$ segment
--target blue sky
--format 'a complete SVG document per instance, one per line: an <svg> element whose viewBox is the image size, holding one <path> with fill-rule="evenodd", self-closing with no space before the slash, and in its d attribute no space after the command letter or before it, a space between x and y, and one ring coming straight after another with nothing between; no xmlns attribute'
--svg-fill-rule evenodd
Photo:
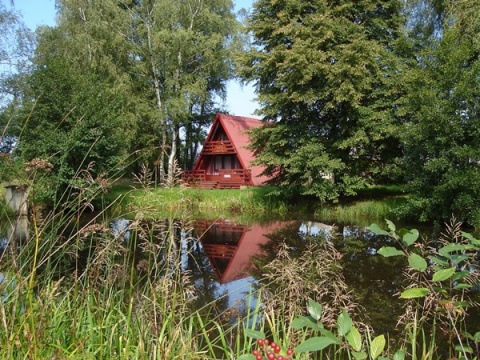
<svg viewBox="0 0 480 360"><path fill-rule="evenodd" d="M23 15L24 23L33 30L40 25L47 25L51 26L55 25L55 0L14 0L14 7ZM258 105L254 100L255 96L252 85L241 86L237 81L229 81L227 88L227 95L226 104L231 114L242 116L252 116ZM236 10L243 8L249 9L254 0L234 0ZM5 3L7 7L10 7L10 0L0 0L1 2Z"/></svg>

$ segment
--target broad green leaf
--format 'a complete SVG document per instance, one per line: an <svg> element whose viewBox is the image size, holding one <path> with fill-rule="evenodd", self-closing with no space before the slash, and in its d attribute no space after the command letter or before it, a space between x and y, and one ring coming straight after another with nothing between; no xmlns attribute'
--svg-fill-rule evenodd
<svg viewBox="0 0 480 360"><path fill-rule="evenodd" d="M472 354L473 353L473 349L471 347L467 346L463 346L459 344L457 345L455 345L455 351L458 352L464 352Z"/></svg>
<svg viewBox="0 0 480 360"><path fill-rule="evenodd" d="M475 342L480 342L480 331L478 332L476 332L473 337Z"/></svg>
<svg viewBox="0 0 480 360"><path fill-rule="evenodd" d="M389 233L386 231L382 229L376 224L374 223L375 224L371 224L367 229L377 235L382 235L389 236Z"/></svg>
<svg viewBox="0 0 480 360"><path fill-rule="evenodd" d="M320 320L322 313L322 305L315 301L311 299L308 299L308 303L307 308L310 315L316 320Z"/></svg>
<svg viewBox="0 0 480 360"><path fill-rule="evenodd" d="M433 284L432 283L432 288L436 293L444 295L448 295L448 293L446 289L441 286L437 286Z"/></svg>
<svg viewBox="0 0 480 360"><path fill-rule="evenodd" d="M430 291L426 288L411 288L413 289L408 289L402 292L400 296L400 298L407 299L417 298L426 296Z"/></svg>
<svg viewBox="0 0 480 360"><path fill-rule="evenodd" d="M405 234L410 232L410 230L405 228L402 228L398 230L397 233L400 238L402 238Z"/></svg>
<svg viewBox="0 0 480 360"><path fill-rule="evenodd" d="M464 252L464 251L477 249L477 247L473 245L471 245L465 244L467 245L459 244L448 244L438 250L439 254L440 254L450 259L452 255L450 254L453 252Z"/></svg>
<svg viewBox="0 0 480 360"><path fill-rule="evenodd" d="M378 253L384 257L401 256L405 255L403 252L393 247L388 246L384 246L379 249Z"/></svg>
<svg viewBox="0 0 480 360"><path fill-rule="evenodd" d="M314 322L311 318L304 316L297 316L292 322L292 327L295 329L301 329L305 327L320 331L323 327Z"/></svg>
<svg viewBox="0 0 480 360"><path fill-rule="evenodd" d="M393 357L393 360L404 360L405 358L405 351L403 350L399 350L396 352L395 353Z"/></svg>
<svg viewBox="0 0 480 360"><path fill-rule="evenodd" d="M416 242L419 237L419 233L417 229L412 229L402 235L402 241L404 245L408 247L409 246Z"/></svg>
<svg viewBox="0 0 480 360"><path fill-rule="evenodd" d="M237 358L237 360L255 360L256 358L257 357L252 354L244 354Z"/></svg>
<svg viewBox="0 0 480 360"><path fill-rule="evenodd" d="M396 229L395 224L391 221L387 219L385 219L386 222L388 227L391 232L395 232Z"/></svg>
<svg viewBox="0 0 480 360"><path fill-rule="evenodd" d="M353 351L352 354L355 359L359 360L363 360L367 358L367 354L364 352L357 352Z"/></svg>
<svg viewBox="0 0 480 360"><path fill-rule="evenodd" d="M373 360L374 360L381 354L384 349L386 342L384 335L383 334L374 338L370 345L370 355Z"/></svg>
<svg viewBox="0 0 480 360"><path fill-rule="evenodd" d="M428 265L425 259L422 257L414 253L412 253L408 258L408 262L410 266L411 267L415 270L422 272L426 270Z"/></svg>
<svg viewBox="0 0 480 360"><path fill-rule="evenodd" d="M320 331L322 335L331 339L334 343L334 344L339 345L341 344L341 340L330 331L325 329L321 329Z"/></svg>
<svg viewBox="0 0 480 360"><path fill-rule="evenodd" d="M352 327L352 321L350 317L346 311L342 311L342 313L338 316L337 321L338 333L340 336L344 336L349 332Z"/></svg>
<svg viewBox="0 0 480 360"><path fill-rule="evenodd" d="M245 335L252 338L257 339L264 339L266 336L264 332L263 331L259 331L247 328L246 330L245 328Z"/></svg>
<svg viewBox="0 0 480 360"><path fill-rule="evenodd" d="M451 260L452 264L453 264L457 265L466 260L469 259L469 256L461 254L452 254L451 256Z"/></svg>
<svg viewBox="0 0 480 360"><path fill-rule="evenodd" d="M432 278L432 281L436 282L440 282L449 279L455 272L455 268L450 268L446 269L435 272Z"/></svg>
<svg viewBox="0 0 480 360"><path fill-rule="evenodd" d="M480 240L476 239L474 236L469 233L465 232L461 232L463 237L464 237L469 240L472 244L476 245L480 245Z"/></svg>
<svg viewBox="0 0 480 360"><path fill-rule="evenodd" d="M439 254L448 258L449 260L451 257L451 252L458 251L462 250L464 248L460 245L456 244L449 244L443 247L438 250Z"/></svg>
<svg viewBox="0 0 480 360"><path fill-rule="evenodd" d="M464 283L461 283L456 285L455 284L454 289L460 289L458 290L465 289L471 289L472 287L472 285Z"/></svg>
<svg viewBox="0 0 480 360"><path fill-rule="evenodd" d="M428 256L428 257L433 263L444 266L445 267L449 265L449 262L445 260L435 256Z"/></svg>
<svg viewBox="0 0 480 360"><path fill-rule="evenodd" d="M379 360L390 360L390 358L388 357L383 356L379 356L378 359Z"/></svg>
<svg viewBox="0 0 480 360"><path fill-rule="evenodd" d="M466 308L471 306L471 304L469 302L465 301L456 301L454 302L455 306L460 307Z"/></svg>
<svg viewBox="0 0 480 360"><path fill-rule="evenodd" d="M324 336L320 337L313 337L308 339L304 341L300 344L294 349L295 353L308 352L318 351L324 349L330 345L335 344L334 340L328 337L322 337Z"/></svg>
<svg viewBox="0 0 480 360"><path fill-rule="evenodd" d="M452 276L452 280L455 281L462 280L462 279L470 274L470 272L466 270L462 271L454 272L456 273Z"/></svg>
<svg viewBox="0 0 480 360"><path fill-rule="evenodd" d="M354 327L352 327L345 337L347 341L354 351L358 352L361 350L362 344L362 338L360 332Z"/></svg>

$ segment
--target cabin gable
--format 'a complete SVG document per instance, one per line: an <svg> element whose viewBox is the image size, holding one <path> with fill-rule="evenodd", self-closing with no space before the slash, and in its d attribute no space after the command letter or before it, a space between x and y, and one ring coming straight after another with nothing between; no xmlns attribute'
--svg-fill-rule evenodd
<svg viewBox="0 0 480 360"><path fill-rule="evenodd" d="M207 188L238 188L241 186L248 186L261 185L266 179L266 177L259 177L264 167L254 166L250 163L254 160L253 152L247 148L250 142L248 131L256 127L262 126L262 122L256 119L222 114L217 114L203 146L199 157L194 166L193 170L184 172L184 180L191 185Z"/></svg>

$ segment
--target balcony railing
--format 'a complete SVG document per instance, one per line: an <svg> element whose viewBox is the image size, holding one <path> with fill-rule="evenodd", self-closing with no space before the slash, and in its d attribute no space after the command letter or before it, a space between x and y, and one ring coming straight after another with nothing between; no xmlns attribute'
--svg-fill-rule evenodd
<svg viewBox="0 0 480 360"><path fill-rule="evenodd" d="M209 183L211 188L232 188L247 185L251 185L251 171L242 169L221 169L213 173L208 173L204 170L188 171L184 171L182 178L183 180L191 185L196 185L201 187L203 183Z"/></svg>
<svg viewBox="0 0 480 360"><path fill-rule="evenodd" d="M205 154L233 154L235 153L235 149L233 145L230 141L221 140L219 141L211 141L205 142L202 151Z"/></svg>

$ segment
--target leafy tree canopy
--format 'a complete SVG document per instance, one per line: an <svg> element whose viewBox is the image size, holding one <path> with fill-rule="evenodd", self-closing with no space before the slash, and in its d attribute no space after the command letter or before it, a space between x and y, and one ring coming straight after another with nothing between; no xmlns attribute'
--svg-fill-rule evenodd
<svg viewBox="0 0 480 360"><path fill-rule="evenodd" d="M267 166L266 173L275 176L275 182L291 189L302 189L303 194L312 194L323 200L334 199L343 194L350 194L381 174L388 175L387 163L399 153L395 119L391 111L394 95L393 86L398 68L397 58L394 53L402 23L400 1L324 1L280 0L272 1L260 0L255 3L249 26L254 38L254 45L241 60L243 65L241 72L246 80L255 81L261 106L261 113L271 124L255 133L255 145L259 162Z"/></svg>
<svg viewBox="0 0 480 360"><path fill-rule="evenodd" d="M478 145L480 141L480 58L479 18L480 4L476 1L463 1L447 9L442 37L435 41L418 56L419 64L404 75L403 82L405 89L405 95L402 99L399 110L406 120L404 135L406 173L413 195L407 212L416 214L423 220L445 220L453 214L459 218L472 224L477 223L480 216L477 204L480 200L480 149Z"/></svg>
<svg viewBox="0 0 480 360"><path fill-rule="evenodd" d="M78 179L81 172L88 169L92 178L117 168L120 159L124 158L122 125L121 121L122 103L108 89L94 74L90 76L76 72L63 57L53 56L34 72L29 80L29 88L26 94L31 96L25 98L18 122L22 123L18 152L26 162L45 160L53 165L50 189L44 195L51 201L59 190L64 189Z"/></svg>

